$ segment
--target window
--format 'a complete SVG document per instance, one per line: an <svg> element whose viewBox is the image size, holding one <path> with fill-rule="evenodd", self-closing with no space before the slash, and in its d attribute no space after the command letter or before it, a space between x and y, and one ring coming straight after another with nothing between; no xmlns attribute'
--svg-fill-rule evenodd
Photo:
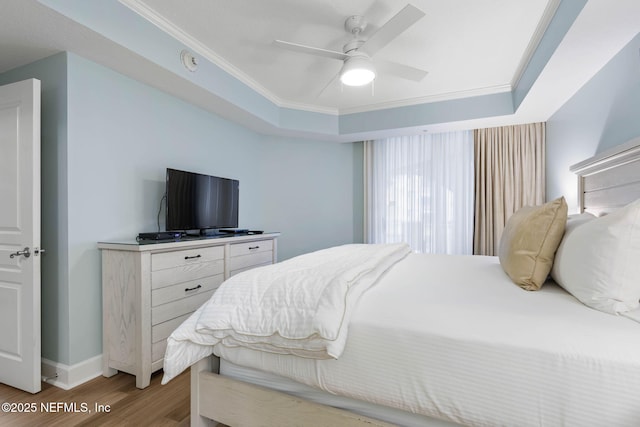
<svg viewBox="0 0 640 427"><path fill-rule="evenodd" d="M366 235L368 243L391 243L403 241L408 243L414 251L426 253L471 254L473 247L474 192L474 152L472 131L454 132L382 139L367 142L365 151L366 159Z"/></svg>

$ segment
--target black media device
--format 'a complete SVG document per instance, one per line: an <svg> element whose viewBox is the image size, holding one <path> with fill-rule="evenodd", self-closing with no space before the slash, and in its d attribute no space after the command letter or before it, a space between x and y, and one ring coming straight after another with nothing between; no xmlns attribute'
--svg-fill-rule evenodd
<svg viewBox="0 0 640 427"><path fill-rule="evenodd" d="M246 234L250 231L247 229L221 229L217 231L221 232L219 233L232 234Z"/></svg>
<svg viewBox="0 0 640 427"><path fill-rule="evenodd" d="M210 234L207 230L216 230L224 228L238 228L239 181L232 179L167 168L166 175L166 230L176 232L187 232L191 230L197 230L200 236Z"/></svg>
<svg viewBox="0 0 640 427"><path fill-rule="evenodd" d="M147 233L139 233L138 240L170 240L181 239L183 232L149 232Z"/></svg>

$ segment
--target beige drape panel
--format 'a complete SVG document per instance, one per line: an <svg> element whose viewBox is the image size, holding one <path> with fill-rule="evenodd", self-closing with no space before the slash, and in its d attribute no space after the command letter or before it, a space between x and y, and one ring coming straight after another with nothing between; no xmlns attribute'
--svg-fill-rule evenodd
<svg viewBox="0 0 640 427"><path fill-rule="evenodd" d="M536 123L532 124L474 130L475 181L474 255L496 255L501 235L507 220L515 211L524 206L543 204L545 199L545 123Z"/></svg>

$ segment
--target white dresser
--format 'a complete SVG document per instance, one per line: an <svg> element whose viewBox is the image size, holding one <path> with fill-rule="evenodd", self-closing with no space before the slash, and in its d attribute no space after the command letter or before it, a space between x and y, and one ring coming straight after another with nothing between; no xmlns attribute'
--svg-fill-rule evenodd
<svg viewBox="0 0 640 427"><path fill-rule="evenodd" d="M207 300L225 279L241 271L277 262L277 239L279 233L259 234L142 244L136 242L124 243L99 243L102 254L103 338L103 376L109 377L121 371L135 375L138 389L149 386L151 373L162 368L167 336L194 311Z"/></svg>

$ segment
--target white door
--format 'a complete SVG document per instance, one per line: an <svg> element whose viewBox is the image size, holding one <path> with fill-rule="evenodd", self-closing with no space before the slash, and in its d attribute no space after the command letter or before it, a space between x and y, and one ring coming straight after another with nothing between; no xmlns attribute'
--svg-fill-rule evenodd
<svg viewBox="0 0 640 427"><path fill-rule="evenodd" d="M40 260L40 81L32 79L0 87L0 382L33 393L41 391L40 365L41 361Z"/></svg>

